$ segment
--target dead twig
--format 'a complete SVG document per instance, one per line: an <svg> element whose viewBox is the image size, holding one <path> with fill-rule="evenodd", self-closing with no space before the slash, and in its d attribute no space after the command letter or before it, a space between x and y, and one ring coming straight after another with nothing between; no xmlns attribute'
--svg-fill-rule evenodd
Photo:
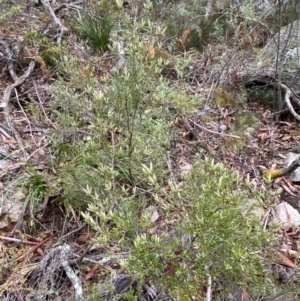
<svg viewBox="0 0 300 301"><path fill-rule="evenodd" d="M60 260L58 264L60 265L55 267L58 268L60 267L58 266L62 266L65 271L67 276L71 282L75 291L75 300L78 301L82 301L86 300L85 296L84 296L82 287L82 283L78 276L75 273L71 267L69 261L71 250L70 246L66 244L62 245L52 249L51 250L47 255L46 253L46 255L41 262L41 267L45 274L46 273L53 272L53 265L51 269L52 262L58 261L55 259L59 256ZM50 283L54 286L55 282Z"/></svg>
<svg viewBox="0 0 300 301"><path fill-rule="evenodd" d="M64 31L65 32L69 30L64 26L63 26L61 22L57 17L55 14L55 13L49 2L49 0L41 0L41 3L46 11L48 11L49 14L53 22L58 29L57 43L60 44L61 42Z"/></svg>
<svg viewBox="0 0 300 301"><path fill-rule="evenodd" d="M58 242L59 240L59 242L64 240L69 237L78 232L87 225L86 224L85 222L84 224L83 224L75 229L75 230L72 231L67 233L67 234L59 238Z"/></svg>
<svg viewBox="0 0 300 301"><path fill-rule="evenodd" d="M18 104L28 124L30 131L30 135L35 145L38 146L38 144L36 142L32 133L30 120L29 119L20 102L19 99L18 93L16 89L14 89L17 101Z"/></svg>
<svg viewBox="0 0 300 301"><path fill-rule="evenodd" d="M0 235L0 239L3 240L10 242L24 243L25 244L36 245L39 243L37 242L30 241L19 239L9 237L1 236Z"/></svg>
<svg viewBox="0 0 300 301"><path fill-rule="evenodd" d="M223 133L215 132L217 131L210 130L200 125L195 122L190 120L190 122L191 122L197 127L209 133L214 134L220 135L222 138L223 136L239 139L241 139L241 137L236 135L232 135Z"/></svg>
<svg viewBox="0 0 300 301"><path fill-rule="evenodd" d="M19 134L14 127L13 123L11 119L9 107L9 102L12 91L17 87L24 83L24 82L29 76L33 70L35 66L35 60L32 60L29 65L28 69L26 71L21 77L17 78L13 84L9 86L5 89L3 99L1 105L0 103L0 108L3 108L4 112L4 115L7 126L9 127L11 131L14 135L17 141L20 148L23 152L25 158L29 157L28 156L27 151L26 153L25 147L21 138Z"/></svg>
<svg viewBox="0 0 300 301"><path fill-rule="evenodd" d="M208 284L207 288L206 299L207 301L211 301L212 293L212 278L210 274L208 277Z"/></svg>
<svg viewBox="0 0 300 301"><path fill-rule="evenodd" d="M27 258L28 256L39 248L44 244L54 237L55 235L53 234L49 236L41 242L32 247L27 251L12 261L20 261Z"/></svg>
<svg viewBox="0 0 300 301"><path fill-rule="evenodd" d="M1 44L3 48L3 52L5 55L5 57L7 61L7 68L10 74L10 75L14 82L15 82L19 79L18 78L15 72L13 64L13 60L12 59L13 55L6 42L0 39L0 46ZM5 67L4 70L6 69Z"/></svg>
<svg viewBox="0 0 300 301"><path fill-rule="evenodd" d="M300 121L300 115L296 113L296 112L293 107L290 100L290 97L293 96L293 93L291 89L286 85L281 83L280 85L285 91L285 97L284 99L287 106L290 112L296 119Z"/></svg>
<svg viewBox="0 0 300 301"><path fill-rule="evenodd" d="M82 254L77 259L73 260L72 260L68 263L72 266L77 266L82 262L86 255L91 249L93 245L93 243L89 243Z"/></svg>
<svg viewBox="0 0 300 301"><path fill-rule="evenodd" d="M35 83L34 82L34 86L37 97L40 104L40 106L45 117L53 127L53 128L57 129L57 128L53 122L51 121L47 115L43 106L43 104L39 95L39 93Z"/></svg>

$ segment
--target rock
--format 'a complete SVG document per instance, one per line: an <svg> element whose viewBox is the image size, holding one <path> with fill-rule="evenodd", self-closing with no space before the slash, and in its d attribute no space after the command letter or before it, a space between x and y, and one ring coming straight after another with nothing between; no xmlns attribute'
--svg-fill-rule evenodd
<svg viewBox="0 0 300 301"><path fill-rule="evenodd" d="M246 128L246 130L244 131L244 135L248 137L249 136L253 135L256 131L255 128L251 127L250 127Z"/></svg>
<svg viewBox="0 0 300 301"><path fill-rule="evenodd" d="M16 187L13 191L9 193L3 198L3 202L0 203L0 210L2 218L1 219L0 225L0 229L2 229L8 226L12 223L14 223L18 222L22 220L25 196L21 189Z"/></svg>
<svg viewBox="0 0 300 301"><path fill-rule="evenodd" d="M9 160L0 160L0 169L3 169L1 170L8 168L11 163Z"/></svg>
<svg viewBox="0 0 300 301"><path fill-rule="evenodd" d="M275 211L276 215L274 218L274 221L278 221L280 223L285 227L299 226L300 224L300 214L297 210L287 203L285 202L283 202L281 203L275 207Z"/></svg>
<svg viewBox="0 0 300 301"><path fill-rule="evenodd" d="M300 156L300 154L296 154L296 153L289 152L287 155L285 162L285 167L287 167L291 165L293 161L299 158ZM296 170L289 175L290 180L294 182L300 182L300 168L297 168Z"/></svg>

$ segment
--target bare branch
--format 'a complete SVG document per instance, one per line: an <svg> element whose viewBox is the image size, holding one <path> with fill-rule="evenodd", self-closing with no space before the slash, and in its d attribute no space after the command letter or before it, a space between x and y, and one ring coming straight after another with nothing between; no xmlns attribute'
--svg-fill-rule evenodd
<svg viewBox="0 0 300 301"><path fill-rule="evenodd" d="M298 120L300 121L300 115L296 113L296 112L293 107L289 98L293 96L293 92L292 91L289 87L284 84L281 83L280 86L284 89L286 93L285 92L285 97L284 99L287 106L292 115Z"/></svg>
<svg viewBox="0 0 300 301"><path fill-rule="evenodd" d="M57 43L60 44L62 39L63 33L69 30L64 26L63 26L61 22L57 16L56 16L54 11L49 2L49 0L41 0L41 4L42 4L46 11L48 11L51 18L54 23L58 29L59 31L57 39Z"/></svg>
<svg viewBox="0 0 300 301"><path fill-rule="evenodd" d="M13 64L12 56L13 56L12 52L9 48L6 42L0 39L0 45L2 45L4 51L5 57L7 60L7 68L10 74L10 75L14 82L16 82L18 78L15 72Z"/></svg>
<svg viewBox="0 0 300 301"><path fill-rule="evenodd" d="M12 91L17 87L24 83L24 82L29 76L33 70L35 66L35 60L32 60L28 68L24 74L20 77L19 78L17 77L15 82L11 85L9 86L5 89L3 99L1 105L0 103L0 108L3 108L5 120L7 125L10 129L14 135L18 143L21 150L22 150L25 157L26 158L28 157L27 153L26 153L24 145L22 140L19 134L14 127L13 123L11 119L9 107L9 102Z"/></svg>

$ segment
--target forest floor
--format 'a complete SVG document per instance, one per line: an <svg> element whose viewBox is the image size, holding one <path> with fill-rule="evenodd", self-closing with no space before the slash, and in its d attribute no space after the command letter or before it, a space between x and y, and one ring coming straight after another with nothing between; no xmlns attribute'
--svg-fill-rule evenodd
<svg viewBox="0 0 300 301"><path fill-rule="evenodd" d="M31 274L44 257L47 250L55 249L59 242L66 241L74 245L74 253L83 255L91 250L90 238L86 231L86 227L75 212L71 212L66 220L66 209L54 203L47 196L42 200L34 218L23 211L26 206L13 206L17 201L30 202L21 189L16 188L15 183L21 184L28 174L47 173L49 182L55 181L55 171L49 168L53 155L48 135L50 127L55 127L51 120L50 108L51 96L48 88L57 80L56 69L49 69L37 60L33 70L19 86L13 87L12 75L9 71L9 63L5 58L5 47L1 48L0 65L3 70L0 79L0 93L2 101L0 105L0 188L2 199L11 210L0 216L0 243L2 267L0 269L0 291L7 297L2 300L25 300L25 298L13 299L19 286L23 292L20 296L31 295L30 286L33 287L38 275ZM217 104L211 101L191 112L179 113L174 121L180 134L176 139L177 167L183 174L189 172L196 149L202 148L204 154L213 157L216 162L224 162L228 168L237 169L242 177L256 180L258 189L274 191L274 205L282 203L287 203L300 212L300 183L288 177L279 177L267 185L262 175L262 168L285 168L288 155L293 152L296 156L300 141L300 124L286 113L278 113L271 107L263 104L247 95L246 101L235 100L224 104ZM10 48L19 50L15 72L21 77L26 71L32 58L38 56L33 47L31 53L19 46L30 28L38 31L49 26L48 33L52 31L50 16L39 7L30 7L20 1L21 10L12 14L10 6L1 5L0 13L10 15L4 22L0 21L0 36ZM285 229L278 229L284 246L278 258L278 263L291 270L296 269L300 245L299 240L300 230L296 226ZM262 214L262 219L265 223L274 212L266 206ZM191 81L189 90L201 94L201 88ZM197 52L191 65L196 66L204 57ZM39 119L32 113L33 107L43 117ZM8 87L12 87L10 97L5 99ZM35 231L35 222L39 225L39 232ZM275 195L277 189L281 189L280 195ZM8 263L15 263L13 269ZM233 93L230 97L239 97ZM75 263L80 265L80 258ZM70 293L70 300L75 297ZM7 106L1 106L5 101Z"/></svg>

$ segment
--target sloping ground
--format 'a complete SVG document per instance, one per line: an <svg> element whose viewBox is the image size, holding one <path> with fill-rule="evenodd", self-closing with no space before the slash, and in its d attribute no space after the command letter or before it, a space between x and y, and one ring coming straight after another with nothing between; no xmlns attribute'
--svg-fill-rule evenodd
<svg viewBox="0 0 300 301"><path fill-rule="evenodd" d="M106 258L102 247L90 241L93 235L72 209L51 202L51 198L46 196L33 217L31 211L21 212L26 205L39 197L39 191L29 199L21 188L27 177L39 172L47 175L46 186L56 188L55 170L51 170L51 146L46 133L56 126L51 123L48 102L52 99L47 89L55 80L55 70L47 71L41 63L37 63L37 67L20 86L13 90L9 102L9 114L14 130L8 126L3 107L0 112L1 188L3 204L13 200L7 213L1 215L1 267L0 290L3 300L63 300L71 300L80 299L80 292L69 288L80 287L81 283L74 270L79 269L85 282L94 283L104 281L111 270L115 270L117 275L122 273L123 287L117 293L136 285L136 280L124 275L118 262L127 256L116 246L111 247L112 257ZM222 161L229 167L237 169L243 177L254 179L261 191L267 190L274 191L281 187L282 192L271 199L266 199L260 212L265 227L276 214L270 207L270 202L277 204L286 202L299 211L300 186L286 177L277 178L272 184L267 184L262 177L260 167L275 168L283 168L285 158L290 151L297 150L300 138L300 129L297 122L276 119L271 109L256 102L238 98L238 94L232 93L229 98L235 98L232 102L225 97L221 89L219 94L204 106L192 112L182 113L178 111L176 123L180 134L174 142L174 151L177 155L178 160L170 163L174 169L186 175L190 171L194 153L199 147L203 149L203 157L212 156L217 162ZM282 245L280 250L275 250L274 268L280 285L289 282L294 274L293 282L300 284L297 266L299 262L299 227L278 228L278 234L282 236ZM13 15L0 29L6 45L15 37L24 35L29 27L40 28L46 23L38 18L50 18L39 9L30 7L30 12L23 10ZM5 90L12 83L7 60L4 55L0 59L1 67L5 71L0 80L0 94L4 100ZM166 295L157 291L149 282L143 286L144 293L140 296L140 300L161 300L168 299ZM205 94L209 92L207 88L209 68L196 76L194 80L202 79L202 85L197 85L192 81L189 88L194 92ZM203 62L203 55L199 60L199 55L195 53L195 59L191 64L195 70L200 70L197 66ZM28 69L28 60L16 72L20 76ZM106 74L110 73L112 67L102 64L100 69ZM26 59L36 55L33 45L30 54L25 55ZM176 78L167 73L167 77L176 85ZM61 248L63 243L70 245L72 250ZM32 110L39 110L40 118L33 114ZM163 221L157 221L157 228L162 227ZM244 296L238 295L237 300L245 300ZM70 258L69 263L62 256ZM16 139L16 131L20 136ZM37 223L39 231L35 229Z"/></svg>

